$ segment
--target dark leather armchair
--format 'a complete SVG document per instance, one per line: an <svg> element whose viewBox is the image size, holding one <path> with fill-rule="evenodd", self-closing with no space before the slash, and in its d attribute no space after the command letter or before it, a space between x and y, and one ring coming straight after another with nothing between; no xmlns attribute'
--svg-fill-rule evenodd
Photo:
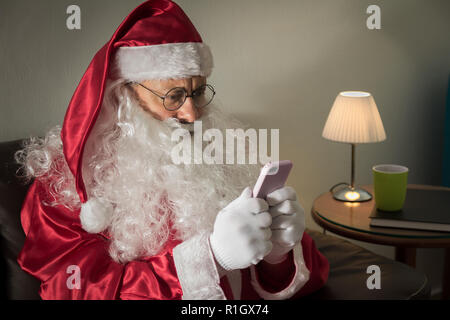
<svg viewBox="0 0 450 320"><path fill-rule="evenodd" d="M322 289L307 297L306 299L428 299L430 295L430 285L425 275L405 265L375 254L344 240L312 230L306 230L315 241L317 247L328 259L330 263L330 272L328 282ZM16 177L17 166L14 160L14 154L21 146L22 140L0 143L0 246L1 250L0 265L0 282L1 297L7 299L39 299L39 282L20 268L16 261L18 255L23 245L25 238L20 221L20 209L28 187ZM367 267L371 265L378 265L381 270L381 289L368 290L366 283L367 279L370 275L366 273Z"/></svg>

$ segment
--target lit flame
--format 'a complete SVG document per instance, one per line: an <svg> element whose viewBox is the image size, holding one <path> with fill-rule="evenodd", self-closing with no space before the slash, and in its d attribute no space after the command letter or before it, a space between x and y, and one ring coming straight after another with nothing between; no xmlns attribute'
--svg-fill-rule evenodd
<svg viewBox="0 0 450 320"><path fill-rule="evenodd" d="M350 201L354 201L359 199L360 198L360 194L357 192L354 191L350 191L345 194L345 198L349 200Z"/></svg>

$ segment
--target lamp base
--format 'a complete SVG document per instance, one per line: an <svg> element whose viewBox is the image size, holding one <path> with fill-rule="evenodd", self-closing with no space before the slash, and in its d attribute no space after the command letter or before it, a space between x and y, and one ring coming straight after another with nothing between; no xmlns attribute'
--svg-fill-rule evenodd
<svg viewBox="0 0 450 320"><path fill-rule="evenodd" d="M353 188L350 186L346 187L335 192L334 192L333 196L336 200L348 202L363 202L368 201L372 199L372 195L370 193L363 189L359 188Z"/></svg>

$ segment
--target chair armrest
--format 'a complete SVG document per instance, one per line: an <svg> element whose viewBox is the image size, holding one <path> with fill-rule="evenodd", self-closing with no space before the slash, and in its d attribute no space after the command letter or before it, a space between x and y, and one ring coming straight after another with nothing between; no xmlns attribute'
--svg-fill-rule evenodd
<svg viewBox="0 0 450 320"><path fill-rule="evenodd" d="M394 299L398 300L409 299L429 299L431 294L431 290L429 282L426 275L404 264L373 253L350 242L331 235L325 235L319 232L311 230L305 231L313 238L319 251L327 258L330 264L330 270L328 282L322 289L309 296L310 299L344 300L350 299L363 300L379 299L388 300ZM371 290L367 288L367 279L372 275L367 273L367 268L371 265L376 265L380 267L381 273L381 289L373 289Z"/></svg>
<svg viewBox="0 0 450 320"><path fill-rule="evenodd" d="M28 186L17 178L16 173L18 166L14 159L14 153L21 148L22 140L6 142L0 143L0 266L1 270L0 275L0 297L7 299L40 299L38 293L40 284L38 280L25 272L20 268L16 260L25 240L25 236L21 226L20 217L21 207L28 188Z"/></svg>

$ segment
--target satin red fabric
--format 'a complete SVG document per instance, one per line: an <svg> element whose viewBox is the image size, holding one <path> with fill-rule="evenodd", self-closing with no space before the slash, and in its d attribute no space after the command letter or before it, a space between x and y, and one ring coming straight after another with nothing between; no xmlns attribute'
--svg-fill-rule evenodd
<svg viewBox="0 0 450 320"><path fill-rule="evenodd" d="M161 252L154 256L122 264L113 261L108 252L108 237L102 234L89 234L81 228L78 211L73 212L63 207L51 207L43 205L42 201L48 200L48 189L37 180L29 189L21 214L22 225L26 236L25 244L18 258L19 265L26 271L41 281L40 296L45 299L181 299L183 294L178 278L173 258L172 250L180 241L169 241ZM302 239L303 252L306 265L311 272L309 281L293 298L298 298L317 290L324 285L327 279L329 268L327 260L316 248L311 238L306 233ZM250 270L245 268L242 272L242 299L261 299L250 284ZM72 274L68 273L70 266L78 266L80 271L80 289L71 289L67 282ZM280 289L271 280L271 275L259 273L260 283L267 291L275 292ZM227 298L234 298L224 277L221 284ZM286 260L285 270L292 270L292 260ZM288 272L282 272L287 275L286 284L293 275Z"/></svg>
<svg viewBox="0 0 450 320"><path fill-rule="evenodd" d="M177 245L179 241L170 241L158 255L125 264L120 264L112 260L108 252L108 239L102 234L89 234L82 229L78 216L78 211L73 212L63 207L49 207L42 204L46 200L47 194L46 187L39 182L35 182L30 188L22 209L21 218L26 240L23 248L18 258L18 262L21 267L41 281L40 296L45 299L181 299L182 291L178 281L172 255L172 248ZM77 266L80 271L80 289L71 289L67 282L71 275L68 271L70 266Z"/></svg>

